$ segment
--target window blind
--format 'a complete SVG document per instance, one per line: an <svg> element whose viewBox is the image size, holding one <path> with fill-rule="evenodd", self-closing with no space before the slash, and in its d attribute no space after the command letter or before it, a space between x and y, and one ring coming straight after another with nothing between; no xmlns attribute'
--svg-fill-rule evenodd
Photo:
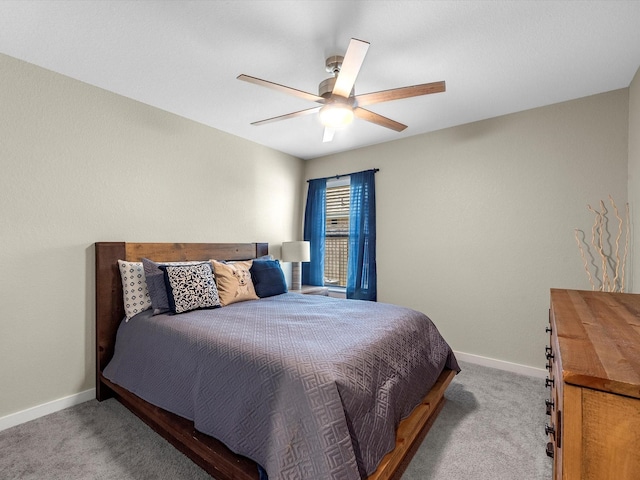
<svg viewBox="0 0 640 480"><path fill-rule="evenodd" d="M346 287L347 276L349 233L349 216L350 194L350 187L348 184L334 187L327 187L326 192L326 221L325 244L325 284Z"/></svg>

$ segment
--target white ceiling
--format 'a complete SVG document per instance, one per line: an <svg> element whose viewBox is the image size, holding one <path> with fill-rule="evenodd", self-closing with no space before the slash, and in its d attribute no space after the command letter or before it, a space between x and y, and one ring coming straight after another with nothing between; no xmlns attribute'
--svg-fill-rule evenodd
<svg viewBox="0 0 640 480"><path fill-rule="evenodd" d="M321 156L629 86L640 64L640 1L250 1L6 1L0 1L0 52L304 159ZM447 92L374 105L369 109L409 126L401 134L358 119L347 129L337 132L332 143L322 144L323 129L315 114L260 126L250 126L250 122L309 108L316 104L235 79L241 72L316 94L319 83L328 76L324 68L325 57L344 53L351 37L372 43L355 86L358 94L441 80L446 80Z"/></svg>

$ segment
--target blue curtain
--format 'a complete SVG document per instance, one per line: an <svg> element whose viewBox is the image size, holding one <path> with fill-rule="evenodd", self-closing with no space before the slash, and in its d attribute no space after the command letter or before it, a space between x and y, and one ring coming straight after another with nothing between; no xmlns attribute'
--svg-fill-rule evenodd
<svg viewBox="0 0 640 480"><path fill-rule="evenodd" d="M350 175L350 213L349 236L349 250L347 276L347 298L377 301L376 241L375 187L375 170L369 170Z"/></svg>
<svg viewBox="0 0 640 480"><path fill-rule="evenodd" d="M324 285L324 266L325 244L326 216L326 178L309 180L307 199L304 220L304 240L310 242L310 262L302 264L302 283L306 285L316 285L320 286Z"/></svg>

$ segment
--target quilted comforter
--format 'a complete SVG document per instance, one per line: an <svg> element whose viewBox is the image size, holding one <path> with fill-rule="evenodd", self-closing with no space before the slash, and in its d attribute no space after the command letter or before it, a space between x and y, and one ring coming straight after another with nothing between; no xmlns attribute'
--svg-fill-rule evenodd
<svg viewBox="0 0 640 480"><path fill-rule="evenodd" d="M400 420L409 415L435 382L444 367L460 371L450 348L431 321L423 314L410 309L388 304L288 293L263 299L232 304L219 309L195 311L178 315L151 315L149 310L120 325L113 358L104 371L105 377L151 403L193 421L197 429L222 441L233 451L251 458L265 468L271 480L296 479L360 479L374 472L383 456L395 447L395 431Z"/></svg>

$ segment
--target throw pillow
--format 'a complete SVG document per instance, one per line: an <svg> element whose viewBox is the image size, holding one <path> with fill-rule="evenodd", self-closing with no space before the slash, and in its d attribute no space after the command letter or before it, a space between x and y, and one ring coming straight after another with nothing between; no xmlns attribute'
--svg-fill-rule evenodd
<svg viewBox="0 0 640 480"><path fill-rule="evenodd" d="M164 272L166 289L170 308L173 313L181 313L197 309L221 307L215 281L213 277L213 272L209 263L201 263L194 265L184 265L180 266L162 265L159 268Z"/></svg>
<svg viewBox="0 0 640 480"><path fill-rule="evenodd" d="M123 299L125 314L125 321L127 321L137 314L152 307L152 305L146 281L142 262L131 262L118 260L118 264L121 276L123 291Z"/></svg>
<svg viewBox="0 0 640 480"><path fill-rule="evenodd" d="M282 294L288 292L285 277L278 260L263 260L261 261L253 262L250 272L257 296L261 298Z"/></svg>
<svg viewBox="0 0 640 480"><path fill-rule="evenodd" d="M250 269L253 262L251 260L247 261L238 261L231 263L225 263L214 260L211 260L214 270L216 283L219 291L221 305L224 306L237 302L258 299L251 278Z"/></svg>
<svg viewBox="0 0 640 480"><path fill-rule="evenodd" d="M142 261L151 303L153 310L153 315L169 312L171 310L167 294L167 290L165 284L165 276L163 272L160 268L162 266L176 266L193 265L205 263L201 261L167 262L155 262L143 257Z"/></svg>

